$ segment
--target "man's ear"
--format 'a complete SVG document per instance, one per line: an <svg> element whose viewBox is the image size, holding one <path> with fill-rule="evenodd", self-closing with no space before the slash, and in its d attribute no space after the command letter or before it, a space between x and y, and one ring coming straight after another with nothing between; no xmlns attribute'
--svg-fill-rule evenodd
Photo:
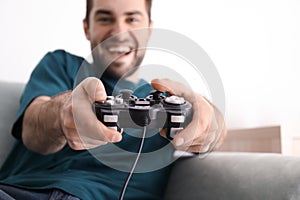
<svg viewBox="0 0 300 200"><path fill-rule="evenodd" d="M150 19L149 26L149 31L150 29L149 34L149 39L151 37L153 25L154 22L151 20Z"/></svg>
<svg viewBox="0 0 300 200"><path fill-rule="evenodd" d="M83 19L83 26L85 35L88 41L89 39L90 41L90 37L89 26L86 20L87 19Z"/></svg>
<svg viewBox="0 0 300 200"><path fill-rule="evenodd" d="M152 28L154 23L153 20L150 20L149 25L150 28Z"/></svg>

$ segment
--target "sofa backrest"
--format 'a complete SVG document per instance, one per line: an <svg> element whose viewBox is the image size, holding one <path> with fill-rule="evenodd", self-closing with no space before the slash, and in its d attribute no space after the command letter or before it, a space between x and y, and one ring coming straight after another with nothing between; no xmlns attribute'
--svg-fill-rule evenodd
<svg viewBox="0 0 300 200"><path fill-rule="evenodd" d="M10 151L15 140L11 134L11 129L16 117L19 107L19 103L20 97L24 88L24 84L20 83L8 82L0 81L0 166L2 165L4 160Z"/></svg>

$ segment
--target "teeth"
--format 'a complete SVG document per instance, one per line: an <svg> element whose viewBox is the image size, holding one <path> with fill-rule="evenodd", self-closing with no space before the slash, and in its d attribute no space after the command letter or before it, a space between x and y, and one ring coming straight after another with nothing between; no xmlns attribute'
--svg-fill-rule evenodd
<svg viewBox="0 0 300 200"><path fill-rule="evenodd" d="M113 53L127 53L131 51L131 48L127 46L120 46L116 47L110 47L108 50Z"/></svg>

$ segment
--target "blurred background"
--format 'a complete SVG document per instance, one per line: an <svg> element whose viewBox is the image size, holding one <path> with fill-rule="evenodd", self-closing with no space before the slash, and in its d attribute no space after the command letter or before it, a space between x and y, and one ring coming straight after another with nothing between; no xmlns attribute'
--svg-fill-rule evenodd
<svg viewBox="0 0 300 200"><path fill-rule="evenodd" d="M231 129L281 125L282 148L284 154L295 154L294 139L300 138L300 97L299 93L300 85L300 2L296 0L204 0L153 0L153 13L154 27L168 29L182 34L194 41L201 46L213 61L223 82L226 98L226 118L227 126ZM1 65L0 80L26 82L29 78L31 72L42 57L49 51L60 49L85 57L89 55L89 43L85 38L82 26L82 20L85 14L85 0L36 0L18 1L1 0L0 5L0 24L1 28L0 45ZM193 84L197 85L202 83L193 78Z"/></svg>

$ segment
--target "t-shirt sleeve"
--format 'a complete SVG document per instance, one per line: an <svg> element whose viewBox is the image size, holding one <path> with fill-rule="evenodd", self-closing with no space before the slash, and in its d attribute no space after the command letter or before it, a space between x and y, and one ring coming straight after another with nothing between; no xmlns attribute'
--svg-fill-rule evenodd
<svg viewBox="0 0 300 200"><path fill-rule="evenodd" d="M71 59L69 54L62 50L58 50L56 51L47 53L38 64L33 71L21 97L20 102L20 107L18 112L16 121L13 126L12 131L13 136L19 139L21 138L23 116L26 109L29 105L36 97L41 96L53 96L73 88L74 77L78 69L78 64ZM73 67L73 70L68 68Z"/></svg>

